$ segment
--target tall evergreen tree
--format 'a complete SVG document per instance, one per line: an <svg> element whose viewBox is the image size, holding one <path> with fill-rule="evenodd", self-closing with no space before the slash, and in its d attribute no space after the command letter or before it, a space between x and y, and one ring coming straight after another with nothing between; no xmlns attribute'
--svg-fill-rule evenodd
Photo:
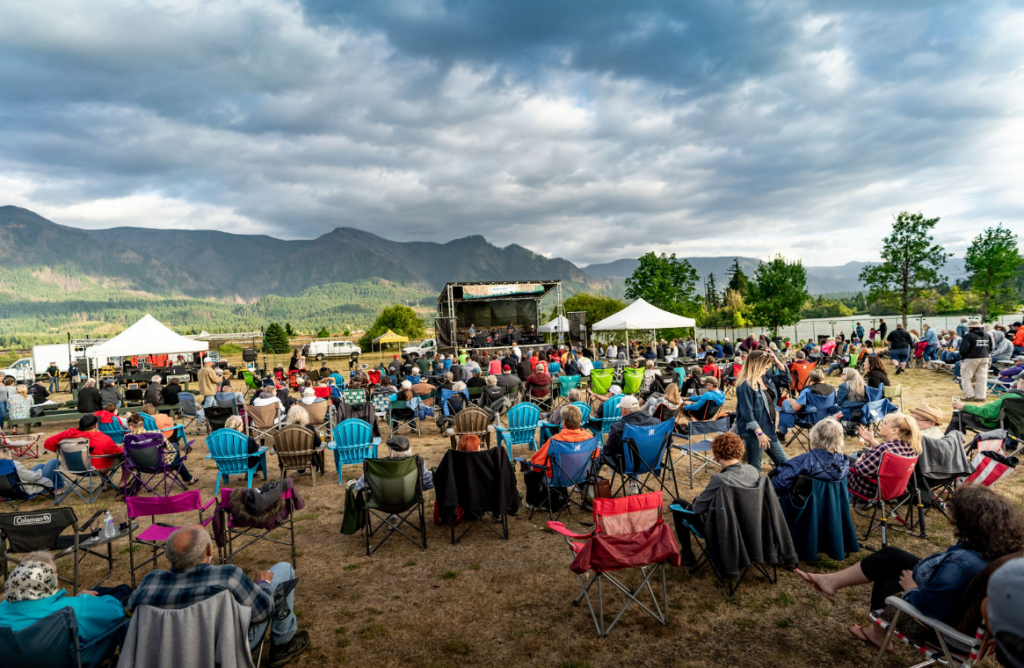
<svg viewBox="0 0 1024 668"><path fill-rule="evenodd" d="M970 276L971 291L981 299L980 311L983 321L987 322L1011 310L1016 304L1018 295L1014 281L1024 260L1018 252L1017 237L1000 223L997 227L988 228L975 238L965 255L965 263Z"/></svg>
<svg viewBox="0 0 1024 668"><path fill-rule="evenodd" d="M721 305L721 300L717 290L716 282L714 273L712 271L708 276L705 282L705 298L706 310L709 312L718 309Z"/></svg>
<svg viewBox="0 0 1024 668"><path fill-rule="evenodd" d="M734 258L734 262L727 271L729 278L726 290L733 290L737 292L741 295L746 296L749 284L749 280L739 263L738 258Z"/></svg>
<svg viewBox="0 0 1024 668"><path fill-rule="evenodd" d="M288 353L290 350L290 342L285 330L279 323L274 322L269 325L264 332L263 341L263 352L274 353Z"/></svg>

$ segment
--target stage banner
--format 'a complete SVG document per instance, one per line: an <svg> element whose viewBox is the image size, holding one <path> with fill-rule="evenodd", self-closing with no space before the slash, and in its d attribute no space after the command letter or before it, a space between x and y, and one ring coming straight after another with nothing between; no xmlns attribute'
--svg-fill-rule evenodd
<svg viewBox="0 0 1024 668"><path fill-rule="evenodd" d="M456 338L455 333L455 318L441 318L439 317L434 319L435 325L435 337L438 348L443 348L454 347Z"/></svg>
<svg viewBox="0 0 1024 668"><path fill-rule="evenodd" d="M490 285L469 285L463 287L463 299L480 299L520 295L539 294L544 292L544 285L535 283L511 283L513 284Z"/></svg>
<svg viewBox="0 0 1024 668"><path fill-rule="evenodd" d="M586 311L581 312L569 312L566 314L569 321L569 335L571 343L579 343L586 344Z"/></svg>

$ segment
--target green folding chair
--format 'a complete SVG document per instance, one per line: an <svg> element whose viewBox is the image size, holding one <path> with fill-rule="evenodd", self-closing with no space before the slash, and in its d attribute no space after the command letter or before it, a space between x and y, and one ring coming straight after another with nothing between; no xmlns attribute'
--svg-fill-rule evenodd
<svg viewBox="0 0 1024 668"><path fill-rule="evenodd" d="M591 391L595 394L607 394L612 384L614 377L614 369L598 369L594 368L591 373Z"/></svg>
<svg viewBox="0 0 1024 668"><path fill-rule="evenodd" d="M367 555L373 554L394 533L400 534L422 549L427 548L425 508L421 485L421 457L415 456L403 460L367 459L363 461L365 488L360 492L365 510L365 531ZM371 548L371 538L382 531L386 532L379 542ZM420 533L419 541L403 529L403 525ZM418 525L410 521L410 516L417 511L419 516ZM380 521L375 528L372 523L375 519Z"/></svg>
<svg viewBox="0 0 1024 668"><path fill-rule="evenodd" d="M633 368L628 367L623 369L623 393L629 395L637 394L641 390L644 378L645 369Z"/></svg>

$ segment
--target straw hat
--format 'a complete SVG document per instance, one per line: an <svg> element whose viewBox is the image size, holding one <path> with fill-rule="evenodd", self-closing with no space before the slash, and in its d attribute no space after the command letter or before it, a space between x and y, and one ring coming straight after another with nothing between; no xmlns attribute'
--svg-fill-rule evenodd
<svg viewBox="0 0 1024 668"><path fill-rule="evenodd" d="M938 424L943 421L943 413L937 408L928 404L922 404L915 407L911 410L911 415L917 418L923 419Z"/></svg>

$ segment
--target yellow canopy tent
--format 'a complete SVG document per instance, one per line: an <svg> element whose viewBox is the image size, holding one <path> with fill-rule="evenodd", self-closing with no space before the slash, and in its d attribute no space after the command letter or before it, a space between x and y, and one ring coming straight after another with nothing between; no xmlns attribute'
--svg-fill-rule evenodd
<svg viewBox="0 0 1024 668"><path fill-rule="evenodd" d="M380 351L383 345L393 343L399 343L408 342L408 337L393 332L392 330L388 329L385 333L378 337L372 339L372 343L378 345Z"/></svg>

